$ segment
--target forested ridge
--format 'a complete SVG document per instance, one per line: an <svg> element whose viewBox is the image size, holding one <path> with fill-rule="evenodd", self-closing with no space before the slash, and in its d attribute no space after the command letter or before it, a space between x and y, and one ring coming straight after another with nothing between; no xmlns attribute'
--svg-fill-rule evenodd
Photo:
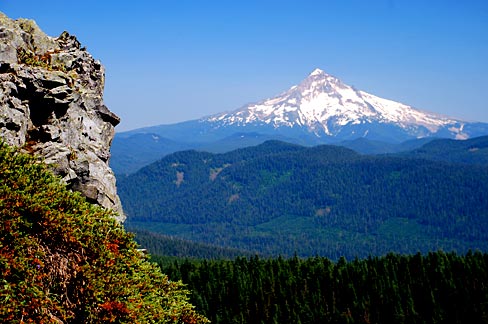
<svg viewBox="0 0 488 324"><path fill-rule="evenodd" d="M422 146L411 151L400 153L397 155L407 157L429 159L429 160L450 162L453 163L469 164L488 165L488 136L482 136L466 140L440 139L436 139L429 142Z"/></svg>
<svg viewBox="0 0 488 324"><path fill-rule="evenodd" d="M254 256L251 252L244 250L222 247L204 243L195 242L152 232L134 230L133 232L139 245L145 248L153 255L162 255L170 257L183 258L208 259L232 259L239 256Z"/></svg>
<svg viewBox="0 0 488 324"><path fill-rule="evenodd" d="M389 254L383 257L371 257L347 261L342 257L336 262L320 257L302 259L297 257L264 259L257 257L246 258L242 257L231 260L209 260L169 259L162 257L152 257L172 279L182 279L192 292L191 302L214 323L426 323L488 323L488 254L478 252L461 255L439 251L426 254L403 255Z"/></svg>
<svg viewBox="0 0 488 324"><path fill-rule="evenodd" d="M325 256L336 259L343 255L349 258L386 254L391 251L406 253L426 252L439 249L464 252L470 249L486 250L488 246L488 166L483 163L440 161L428 149L424 149L422 158L416 158L416 154L373 156L361 155L342 147L324 145L310 148L270 140L261 145L220 154L192 151L185 151L174 153L128 177L119 180L119 193L128 217L127 228L153 231L194 241L247 250L265 255ZM487 153L483 146L488 138L480 138L472 145L462 149L462 154L471 154L477 158ZM449 158L461 153L452 151Z"/></svg>

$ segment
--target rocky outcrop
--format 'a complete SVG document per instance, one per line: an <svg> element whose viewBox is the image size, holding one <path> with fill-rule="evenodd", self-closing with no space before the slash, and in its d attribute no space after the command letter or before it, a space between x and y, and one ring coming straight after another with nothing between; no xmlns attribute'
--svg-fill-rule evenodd
<svg viewBox="0 0 488 324"><path fill-rule="evenodd" d="M96 60L83 48L75 37L64 32L57 38L49 37L41 31L34 21L22 19L12 20L0 12L0 137L8 144L18 146L24 150L39 156L74 190L81 192L90 201L115 210L120 214L118 221L124 220L121 204L116 192L115 177L108 164L110 156L110 147L114 134L114 128L119 122L119 118L106 107L103 101L104 69L100 62Z"/></svg>

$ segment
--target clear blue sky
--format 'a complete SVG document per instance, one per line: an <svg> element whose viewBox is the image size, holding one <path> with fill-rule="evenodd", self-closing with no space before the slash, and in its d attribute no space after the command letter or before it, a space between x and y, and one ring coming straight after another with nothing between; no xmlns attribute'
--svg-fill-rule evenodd
<svg viewBox="0 0 488 324"><path fill-rule="evenodd" d="M462 119L488 122L488 0L462 0L325 0L319 1L255 0L202 1L198 0L82 1L40 1L0 0L0 10L12 18L33 18L48 35L58 36L64 29L75 35L106 68L105 103L123 119L116 131L194 119L215 113L236 109L245 104L273 96L298 83L317 67L360 89L376 95L408 104L420 109L444 114Z"/></svg>

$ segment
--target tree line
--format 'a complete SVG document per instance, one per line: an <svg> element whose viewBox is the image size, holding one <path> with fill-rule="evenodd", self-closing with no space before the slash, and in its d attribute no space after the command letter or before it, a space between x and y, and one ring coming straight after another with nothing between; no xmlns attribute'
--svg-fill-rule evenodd
<svg viewBox="0 0 488 324"><path fill-rule="evenodd" d="M170 259L153 255L153 259L172 280L182 280L192 292L191 302L214 323L486 323L488 319L488 253L470 252L464 255L439 251L426 254L405 255L395 254L348 261L341 257L336 263L324 257L300 258L281 258L239 257L233 260Z"/></svg>

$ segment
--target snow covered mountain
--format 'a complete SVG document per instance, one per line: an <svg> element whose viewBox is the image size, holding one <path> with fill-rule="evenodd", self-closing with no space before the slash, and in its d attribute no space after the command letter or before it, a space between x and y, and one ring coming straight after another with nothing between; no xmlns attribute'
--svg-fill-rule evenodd
<svg viewBox="0 0 488 324"><path fill-rule="evenodd" d="M475 124L418 110L404 104L378 97L345 84L335 77L330 75L319 69L315 69L310 75L299 84L292 87L278 96L245 106L233 112L217 114L201 120L203 122L213 124L213 130L223 127L240 126L254 126L270 126L281 133L287 128L300 129L319 138L321 142L332 142L337 140L352 139L362 137L390 142L396 142L408 139L433 136L463 139L488 133L488 125L479 123Z"/></svg>
<svg viewBox="0 0 488 324"><path fill-rule="evenodd" d="M303 145L334 144L347 146L364 153L378 152L383 153L400 151L404 143L412 149L424 144L431 137L464 139L488 135L488 124L467 122L421 111L404 104L381 98L353 88L321 70L316 68L304 81L278 96L245 106L232 112L222 113L196 120L192 120L174 124L153 126L116 134L112 146L111 167L119 174L127 174L174 151L192 149L213 152L225 152L238 148L257 145L268 140L276 140Z"/></svg>

